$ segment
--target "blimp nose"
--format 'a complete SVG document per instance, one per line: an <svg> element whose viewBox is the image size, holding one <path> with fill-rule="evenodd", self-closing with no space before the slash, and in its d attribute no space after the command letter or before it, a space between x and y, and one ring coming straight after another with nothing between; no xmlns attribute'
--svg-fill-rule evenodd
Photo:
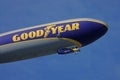
<svg viewBox="0 0 120 80"><path fill-rule="evenodd" d="M78 41L79 39L79 41L82 45L83 46L87 45L95 41L105 34L107 32L108 28L107 24L101 21L95 20L90 20L88 21L83 21L79 24L82 24L80 26L80 30L78 34L79 38Z"/></svg>

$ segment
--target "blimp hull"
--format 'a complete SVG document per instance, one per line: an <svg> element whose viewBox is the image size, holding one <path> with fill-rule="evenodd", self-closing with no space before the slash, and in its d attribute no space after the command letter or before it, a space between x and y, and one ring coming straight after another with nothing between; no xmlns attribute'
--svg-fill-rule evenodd
<svg viewBox="0 0 120 80"><path fill-rule="evenodd" d="M1 34L0 35L0 63L3 63L8 62L21 60L30 58L34 58L35 57L48 55L56 53L59 50L57 49L74 46L78 48L83 47L95 41L105 34L106 33L108 29L107 24L101 21L93 19L89 19L83 18L81 19L75 19L63 21L46 24L35 26L27 28L16 30L9 32Z"/></svg>
<svg viewBox="0 0 120 80"><path fill-rule="evenodd" d="M0 46L0 63L2 63L14 61L26 59L30 58L34 58L35 57L48 55L56 53L56 51L62 47L68 47L74 45L74 44L70 42L63 39L56 38L53 38L49 39L41 39L43 40L39 39L31 41L26 41L13 44L3 45L5 46Z"/></svg>

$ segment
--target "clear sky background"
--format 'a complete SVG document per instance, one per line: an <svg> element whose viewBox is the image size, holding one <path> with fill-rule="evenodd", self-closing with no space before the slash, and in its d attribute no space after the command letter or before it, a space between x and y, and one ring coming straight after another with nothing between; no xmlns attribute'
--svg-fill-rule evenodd
<svg viewBox="0 0 120 80"><path fill-rule="evenodd" d="M28 27L51 22L77 18L92 18L104 21L105 22L109 25L109 31L101 38L95 42L85 47L81 48L81 52L76 55L75 54L63 55L63 56L56 54L48 56L35 58L33 59L15 62L13 63L4 64L0 64L0 80L120 80L120 0L0 0L0 33L1 33L17 29L22 28Z"/></svg>

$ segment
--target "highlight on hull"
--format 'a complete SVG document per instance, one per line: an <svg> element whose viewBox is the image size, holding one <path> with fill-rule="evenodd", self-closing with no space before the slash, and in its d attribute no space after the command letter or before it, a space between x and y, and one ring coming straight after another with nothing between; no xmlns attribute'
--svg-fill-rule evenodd
<svg viewBox="0 0 120 80"><path fill-rule="evenodd" d="M108 29L107 25L103 22L98 20L86 18L82 18L80 19L74 19L62 21L51 23L40 25L22 29L11 31L6 33L0 34L0 63L5 63L10 62L27 59L33 58L41 56L44 56L57 53L60 54L65 54L77 52L81 51L78 49L81 47L83 47L95 41L105 34L106 33Z"/></svg>

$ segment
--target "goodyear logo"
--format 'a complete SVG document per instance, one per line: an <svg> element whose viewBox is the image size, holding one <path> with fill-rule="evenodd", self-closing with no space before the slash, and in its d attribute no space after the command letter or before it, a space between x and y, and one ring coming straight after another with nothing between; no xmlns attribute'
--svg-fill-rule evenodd
<svg viewBox="0 0 120 80"><path fill-rule="evenodd" d="M79 23L71 23L73 24L59 25L61 26L51 25L47 26L43 29L35 30L28 32L24 32L20 34L15 34L12 38L13 42L17 42L26 40L31 39L39 38L42 37L47 38L51 31L51 35L52 33L53 35L58 33L62 33L68 31L80 30L79 29Z"/></svg>

